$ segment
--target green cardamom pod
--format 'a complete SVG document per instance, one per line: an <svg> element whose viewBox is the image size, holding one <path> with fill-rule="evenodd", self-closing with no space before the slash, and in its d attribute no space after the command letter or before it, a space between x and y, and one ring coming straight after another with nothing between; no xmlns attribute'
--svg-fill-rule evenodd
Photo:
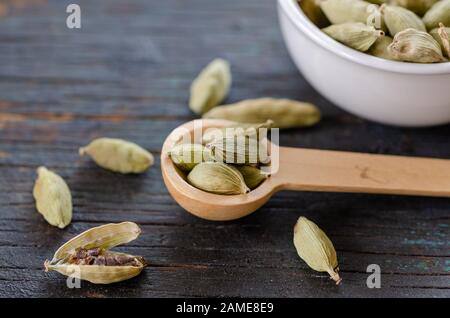
<svg viewBox="0 0 450 318"><path fill-rule="evenodd" d="M434 29L429 32L433 37L440 45L443 52L446 56L450 58L450 27L445 27L441 22L439 28Z"/></svg>
<svg viewBox="0 0 450 318"><path fill-rule="evenodd" d="M397 33L392 42L388 47L389 52L395 60L419 63L429 63L444 62L447 60L443 57L441 48L438 42L428 33L414 29L407 29L398 33Z"/></svg>
<svg viewBox="0 0 450 318"><path fill-rule="evenodd" d="M191 92L189 104L191 110L197 114L202 114L221 103L228 94L232 82L229 63L222 59L215 59L204 69L201 72L191 85L190 94Z"/></svg>
<svg viewBox="0 0 450 318"><path fill-rule="evenodd" d="M204 146L199 144L178 144L169 151L168 154L172 160L175 165L179 168L184 171L190 171L198 164L207 161L212 160L212 155L210 150Z"/></svg>
<svg viewBox="0 0 450 318"><path fill-rule="evenodd" d="M105 138L94 139L88 146L78 149L81 156L87 154L101 167L116 172L125 173L141 173L147 170L154 163L154 159L151 153L134 143L119 139Z"/></svg>
<svg viewBox="0 0 450 318"><path fill-rule="evenodd" d="M423 16L438 0L392 0L390 3L394 5L400 6L405 8L415 13L420 16Z"/></svg>
<svg viewBox="0 0 450 318"><path fill-rule="evenodd" d="M69 188L64 180L60 176L44 167L39 167L37 170L38 176L33 189L33 193L36 203L36 208L49 224L56 226L62 229L63 228L70 224L72 217L72 200Z"/></svg>
<svg viewBox="0 0 450 318"><path fill-rule="evenodd" d="M262 98L250 99L233 104L217 107L204 114L202 118L209 118L224 119L237 122L246 123L261 123L272 119L274 128L284 128L305 127L312 126L319 122L321 117L321 113L317 107L309 103L305 103L286 99Z"/></svg>
<svg viewBox="0 0 450 318"><path fill-rule="evenodd" d="M425 14L423 17L423 21L428 30L431 30L435 28L439 27L439 23L441 23L448 27L450 24L450 0L440 0L433 5Z"/></svg>
<svg viewBox="0 0 450 318"><path fill-rule="evenodd" d="M422 20L413 12L409 10L402 7L396 6L386 5L382 5L380 9L383 15L386 24L390 34L393 36L399 32L409 28L411 28L425 32L426 28Z"/></svg>
<svg viewBox="0 0 450 318"><path fill-rule="evenodd" d="M106 284L118 282L129 279L138 275L143 270L146 265L145 260L141 257L117 252L109 251L113 247L130 242L138 237L140 233L140 229L135 223L129 222L125 222L117 224L108 224L92 228L84 232L70 240L59 248L54 255L51 261L45 261L44 265L47 272L52 271L56 271L64 275L73 277L88 281L95 284Z"/></svg>
<svg viewBox="0 0 450 318"><path fill-rule="evenodd" d="M235 166L234 166L242 175L247 186L252 190L259 186L263 181L267 179L268 175L263 173L259 168L253 166L243 165L237 165Z"/></svg>
<svg viewBox="0 0 450 318"><path fill-rule="evenodd" d="M320 28L324 27L330 24L327 18L318 4L319 0L302 0L297 2L304 13L314 24Z"/></svg>
<svg viewBox="0 0 450 318"><path fill-rule="evenodd" d="M268 154L267 144L267 140L257 140L259 139L244 135L242 136L225 137L221 139L215 139L206 145L207 148L211 150L213 158L217 161L235 164L260 164L258 163L266 164L270 163L270 158Z"/></svg>
<svg viewBox="0 0 450 318"><path fill-rule="evenodd" d="M320 7L328 19L333 24L340 24L353 22L357 22L376 27L374 28L386 30L382 15L379 11L379 6L375 4L360 0L325 0L320 2Z"/></svg>
<svg viewBox="0 0 450 318"><path fill-rule="evenodd" d="M220 162L205 162L199 164L194 167L187 177L188 182L193 186L201 190L212 193L224 195L233 195L244 194L250 191L246 185L242 175L236 168Z"/></svg>
<svg viewBox="0 0 450 318"><path fill-rule="evenodd" d="M260 139L261 137L266 138L269 130L273 125L273 120L267 120L266 122L257 124L247 123L236 123L228 127L222 128L210 128L206 130L203 134L202 139L202 143L205 144L209 143L217 139L221 139L225 137L240 136L247 136L254 137Z"/></svg>
<svg viewBox="0 0 450 318"><path fill-rule="evenodd" d="M393 38L388 36L385 36L378 38L375 42L370 48L367 52L369 54L378 57L392 60L393 58L390 54L388 47L392 42Z"/></svg>
<svg viewBox="0 0 450 318"><path fill-rule="evenodd" d="M297 222L294 228L294 237L293 241L298 254L307 264L310 267L314 270L320 272L327 272L334 281L338 284L342 281L338 273L338 263L335 249L332 243L326 234L314 223L304 217L300 217Z"/></svg>
<svg viewBox="0 0 450 318"><path fill-rule="evenodd" d="M327 34L327 35L351 48L364 52L368 50L375 42L380 37L384 36L384 32L380 30L375 29L373 26L369 26L363 23L344 23L340 24L332 25L321 30Z"/></svg>

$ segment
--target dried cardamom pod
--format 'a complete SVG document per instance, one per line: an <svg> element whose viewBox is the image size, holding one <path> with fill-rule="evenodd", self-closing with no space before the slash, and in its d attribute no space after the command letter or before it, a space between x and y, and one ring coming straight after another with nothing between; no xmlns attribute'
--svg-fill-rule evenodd
<svg viewBox="0 0 450 318"><path fill-rule="evenodd" d="M266 122L258 124L246 123L236 123L228 127L222 128L210 128L203 134L202 139L202 143L205 144L209 143L217 139L221 139L225 137L240 136L244 135L254 137L260 139L264 139L267 135L268 131L273 125L273 120L267 120Z"/></svg>
<svg viewBox="0 0 450 318"><path fill-rule="evenodd" d="M229 63L222 59L215 59L204 69L201 72L191 85L190 94L191 92L189 104L191 110L197 114L203 114L215 106L219 105L228 94L232 82Z"/></svg>
<svg viewBox="0 0 450 318"><path fill-rule="evenodd" d="M210 149L214 160L222 162L237 164L260 164L258 163L266 164L270 163L270 158L268 154L267 143L267 139L259 140L253 137L243 135L239 136L225 137L221 139L215 139L205 146Z"/></svg>
<svg viewBox="0 0 450 318"><path fill-rule="evenodd" d="M234 166L242 175L247 186L252 190L259 186L263 181L267 179L268 175L263 173L261 170L256 167L252 166L244 165L238 165Z"/></svg>
<svg viewBox="0 0 450 318"><path fill-rule="evenodd" d="M394 5L400 6L405 8L415 13L420 16L423 16L438 0L392 0L390 3Z"/></svg>
<svg viewBox="0 0 450 318"><path fill-rule="evenodd" d="M374 4L381 5L382 5L382 4L387 2L387 0L367 0L367 2Z"/></svg>
<svg viewBox="0 0 450 318"><path fill-rule="evenodd" d="M340 24L352 22L359 22L371 26L373 26L378 29L385 29L385 25L381 14L379 11L379 6L375 4L360 0L325 0L320 2L320 7L328 19L333 24Z"/></svg>
<svg viewBox="0 0 450 318"><path fill-rule="evenodd" d="M429 32L433 37L433 38L440 44L443 54L450 58L450 27L445 27L441 22L439 28L434 29Z"/></svg>
<svg viewBox="0 0 450 318"><path fill-rule="evenodd" d="M392 42L388 47L388 49L393 59L406 62L425 63L445 62L446 60L443 56L439 43L428 33L414 29L407 29L398 33L397 33Z"/></svg>
<svg viewBox="0 0 450 318"><path fill-rule="evenodd" d="M438 27L440 22L446 26L450 26L450 0L440 0L433 5L425 14L423 17L423 21L428 30L431 30Z"/></svg>
<svg viewBox="0 0 450 318"><path fill-rule="evenodd" d="M249 99L233 104L217 107L204 114L202 118L209 118L224 119L244 123L261 123L269 120L273 120L273 127L278 128L283 128L306 127L316 124L321 119L321 114L318 108L310 103L306 103L285 99L263 98L257 99Z"/></svg>
<svg viewBox="0 0 450 318"><path fill-rule="evenodd" d="M306 218L304 217L300 217L297 222L294 228L294 238L293 240L298 254L307 264L310 267L314 270L320 272L327 272L334 281L338 284L342 281L338 273L338 263L335 249L332 243L325 233L315 224Z"/></svg>
<svg viewBox="0 0 450 318"><path fill-rule="evenodd" d="M320 0L300 0L302 1L298 1L298 3L302 10L305 14L314 24L320 28L324 27L330 24L328 20L321 9L319 5Z"/></svg>
<svg viewBox="0 0 450 318"><path fill-rule="evenodd" d="M393 59L389 52L388 47L392 42L394 40L390 37L388 36L385 36L378 38L375 42L370 48L367 52L367 53L372 55L378 57L386 59Z"/></svg>
<svg viewBox="0 0 450 318"><path fill-rule="evenodd" d="M37 170L38 176L34 186L33 193L36 203L36 207L39 213L42 214L46 221L50 224L58 227L62 229L63 228L70 224L72 217L72 200L70 191L65 181L60 176L44 167L39 167Z"/></svg>
<svg viewBox="0 0 450 318"><path fill-rule="evenodd" d="M154 159L151 153L134 143L119 139L105 138L94 139L88 146L78 149L81 156L87 154L101 167L116 172L125 173L141 173L147 170L154 163Z"/></svg>
<svg viewBox="0 0 450 318"><path fill-rule="evenodd" d="M168 154L174 163L177 167L184 171L190 171L199 163L212 160L212 155L210 150L202 145L198 144L178 144L170 150Z"/></svg>
<svg viewBox="0 0 450 318"><path fill-rule="evenodd" d="M421 19L413 12L407 9L398 6L382 5L380 9L383 15L386 24L390 34L393 36L399 32L409 28L411 28L422 31L426 31L425 25Z"/></svg>
<svg viewBox="0 0 450 318"><path fill-rule="evenodd" d="M129 222L124 222L117 224L108 224L90 229L73 238L59 248L54 255L51 261L46 260L44 264L46 272L51 271L56 271L64 275L78 278L96 284L106 284L118 282L129 279L139 274L147 264L142 257L110 251L113 247L130 242L138 237L140 233L140 229L135 223Z"/></svg>
<svg viewBox="0 0 450 318"><path fill-rule="evenodd" d="M235 168L221 162L206 162L196 165L187 177L188 182L193 186L204 191L217 194L226 195L233 195L244 194L250 191L246 185L242 174Z"/></svg>
<svg viewBox="0 0 450 318"><path fill-rule="evenodd" d="M332 25L321 30L327 34L327 35L349 47L364 52L368 50L375 42L380 37L384 36L384 32L380 30L375 29L373 26L369 26L363 23L347 23Z"/></svg>

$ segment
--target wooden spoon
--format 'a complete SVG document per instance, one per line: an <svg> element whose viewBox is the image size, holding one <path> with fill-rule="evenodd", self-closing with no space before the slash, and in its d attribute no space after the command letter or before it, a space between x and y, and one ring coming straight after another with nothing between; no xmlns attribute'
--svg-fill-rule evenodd
<svg viewBox="0 0 450 318"><path fill-rule="evenodd" d="M189 122L175 129L167 138L163 146L161 157L161 167L164 181L171 195L184 209L197 216L205 219L223 221L241 218L260 208L276 192L282 190L340 192L388 194L445 197L450 197L450 160L395 156L283 147L277 147L279 151L279 170L265 181L257 188L247 194L226 196L208 193L189 185L166 153L185 137L197 137L189 141L199 143L203 130L215 127L219 128L228 126L232 123L224 120L204 119Z"/></svg>

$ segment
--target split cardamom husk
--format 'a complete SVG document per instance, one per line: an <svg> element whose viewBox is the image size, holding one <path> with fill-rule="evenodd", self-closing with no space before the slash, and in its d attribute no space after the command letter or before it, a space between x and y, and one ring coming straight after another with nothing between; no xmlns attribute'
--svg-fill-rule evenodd
<svg viewBox="0 0 450 318"><path fill-rule="evenodd" d="M44 167L39 167L37 170L38 176L33 189L33 194L36 204L36 208L48 223L61 229L70 224L72 217L72 200L69 188L64 180L60 176Z"/></svg>
<svg viewBox="0 0 450 318"><path fill-rule="evenodd" d="M206 112L212 108L220 104L228 94L229 92L232 80L229 63L222 59L215 59L204 69L201 72L191 85L189 106L192 111L200 115Z"/></svg>
<svg viewBox="0 0 450 318"><path fill-rule="evenodd" d="M87 154L101 167L112 171L126 174L129 173L141 173L147 170L154 163L154 159L151 153L150 153L138 145L121 139L105 138L94 139L88 146L79 149L79 154L82 156Z"/></svg>
<svg viewBox="0 0 450 318"><path fill-rule="evenodd" d="M394 5L400 6L405 8L415 13L420 16L423 16L438 0L394 0L390 2Z"/></svg>
<svg viewBox="0 0 450 318"><path fill-rule="evenodd" d="M202 137L202 143L205 144L213 142L214 140L218 140L226 137L243 136L247 136L257 138L259 141L267 137L269 129L273 126L273 120L267 120L266 122L257 124L247 123L236 123L228 127L222 128L210 128L206 130Z"/></svg>
<svg viewBox="0 0 450 318"><path fill-rule="evenodd" d="M234 167L241 173L247 186L252 190L258 187L261 183L267 179L268 175L263 173L259 168L253 166L245 165L235 165Z"/></svg>
<svg viewBox="0 0 450 318"><path fill-rule="evenodd" d="M141 273L146 264L145 260L141 257L112 251L110 249L119 245L125 244L137 238L140 233L140 229L135 223L129 222L114 224L108 224L92 228L84 232L70 240L59 248L54 255L51 261L46 260L44 264L46 272L52 271L56 271L64 275L88 281L95 284L106 284L118 282L129 279L136 276Z"/></svg>
<svg viewBox="0 0 450 318"><path fill-rule="evenodd" d="M375 29L373 26L369 26L363 23L347 23L332 25L321 30L334 39L356 50L364 52L368 50L375 42L380 37L384 36L384 32L380 30Z"/></svg>
<svg viewBox="0 0 450 318"><path fill-rule="evenodd" d="M375 4L360 0L325 0L320 2L320 7L328 19L333 24L340 24L354 22L358 22L375 27L379 29L385 29L384 21L379 10L379 6Z"/></svg>
<svg viewBox="0 0 450 318"><path fill-rule="evenodd" d="M212 155L210 150L204 146L199 144L178 144L170 150L168 154L172 160L175 165L179 168L184 171L190 171L199 163L212 160Z"/></svg>
<svg viewBox="0 0 450 318"><path fill-rule="evenodd" d="M422 20L413 12L409 10L402 7L396 6L386 5L382 5L381 10L386 24L390 34L393 36L399 32L409 28L411 28L425 32L426 28Z"/></svg>
<svg viewBox="0 0 450 318"><path fill-rule="evenodd" d="M392 42L393 38L389 36L382 36L384 37L379 37L367 52L369 54L378 57L386 59L392 60L393 58L390 54L388 47Z"/></svg>
<svg viewBox="0 0 450 318"><path fill-rule="evenodd" d="M202 118L207 118L226 119L232 121L244 123L261 123L272 119L274 128L288 128L313 126L320 121L321 114L318 108L312 104L286 99L262 98L250 99L233 104L217 107L204 114Z"/></svg>
<svg viewBox="0 0 450 318"><path fill-rule="evenodd" d="M301 8L307 17L317 26L321 28L326 26L330 23L329 22L319 5L320 0L299 0L298 3Z"/></svg>
<svg viewBox="0 0 450 318"><path fill-rule="evenodd" d="M388 49L393 58L400 61L420 63L430 63L445 62L446 60L442 53L439 43L429 34L425 32L413 29L407 29L398 33L397 33L392 42L389 46Z"/></svg>
<svg viewBox="0 0 450 318"><path fill-rule="evenodd" d="M235 195L248 193L250 190L245 183L243 176L237 169L222 162L205 162L199 164L194 167L187 177L188 182L193 186L201 190L212 193L224 195Z"/></svg>
<svg viewBox="0 0 450 318"><path fill-rule="evenodd" d="M213 158L217 161L235 164L266 164L270 163L270 158L268 154L267 144L267 140L260 140L244 135L239 136L225 137L221 139L214 139L212 142L207 144L206 147L211 150Z"/></svg>
<svg viewBox="0 0 450 318"><path fill-rule="evenodd" d="M338 273L338 263L335 249L331 241L325 233L314 223L304 217L300 217L297 222L294 228L294 236L293 241L298 254L307 264L310 267L314 270L320 272L327 272L334 281L340 285L341 279Z"/></svg>
<svg viewBox="0 0 450 318"><path fill-rule="evenodd" d="M439 27L439 23L441 23L448 27L450 26L450 0L440 0L433 5L425 14L423 17L423 21L428 30L431 30L435 28Z"/></svg>
<svg viewBox="0 0 450 318"><path fill-rule="evenodd" d="M440 45L443 53L449 58L450 58L450 27L445 27L441 22L439 28L434 29L429 32L433 37Z"/></svg>

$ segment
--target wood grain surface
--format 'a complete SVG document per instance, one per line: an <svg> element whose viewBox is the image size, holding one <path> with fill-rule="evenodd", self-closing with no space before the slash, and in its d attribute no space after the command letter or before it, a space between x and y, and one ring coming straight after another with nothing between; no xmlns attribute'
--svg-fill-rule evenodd
<svg viewBox="0 0 450 318"><path fill-rule="evenodd" d="M450 159L450 126L416 130L387 127L359 119L338 109L318 94L300 75L289 58L279 31L274 0L163 0L77 0L82 9L82 29L72 31L65 26L67 1L0 0L0 297L200 297L204 296L342 297L450 297L450 199L348 194L281 192L259 211L239 221L217 223L200 220L182 210L169 195L163 183L158 161L145 175L124 176L100 169L87 159L78 157L77 149L97 136L120 137L140 144L158 157L163 141L172 129L194 117L187 107L189 85L200 69L216 56L230 60L234 78L229 102L263 96L292 98L316 103L324 113L324 120L312 129L282 131L280 145L287 146L401 155L411 155ZM43 264L61 244L82 231L99 224L132 220L142 227L142 235L126 247L118 249L145 256L150 265L138 278L112 285L98 286L82 282L82 289L67 289L63 275L43 272ZM310 218L326 231L336 246L343 279L342 286L335 286L326 275L312 271L298 257L292 242L292 228L300 214ZM35 210L32 189L38 165L45 165L64 177L72 191L74 206L73 223L64 230L49 226ZM382 271L382 289L366 288L368 264L379 264Z"/></svg>

